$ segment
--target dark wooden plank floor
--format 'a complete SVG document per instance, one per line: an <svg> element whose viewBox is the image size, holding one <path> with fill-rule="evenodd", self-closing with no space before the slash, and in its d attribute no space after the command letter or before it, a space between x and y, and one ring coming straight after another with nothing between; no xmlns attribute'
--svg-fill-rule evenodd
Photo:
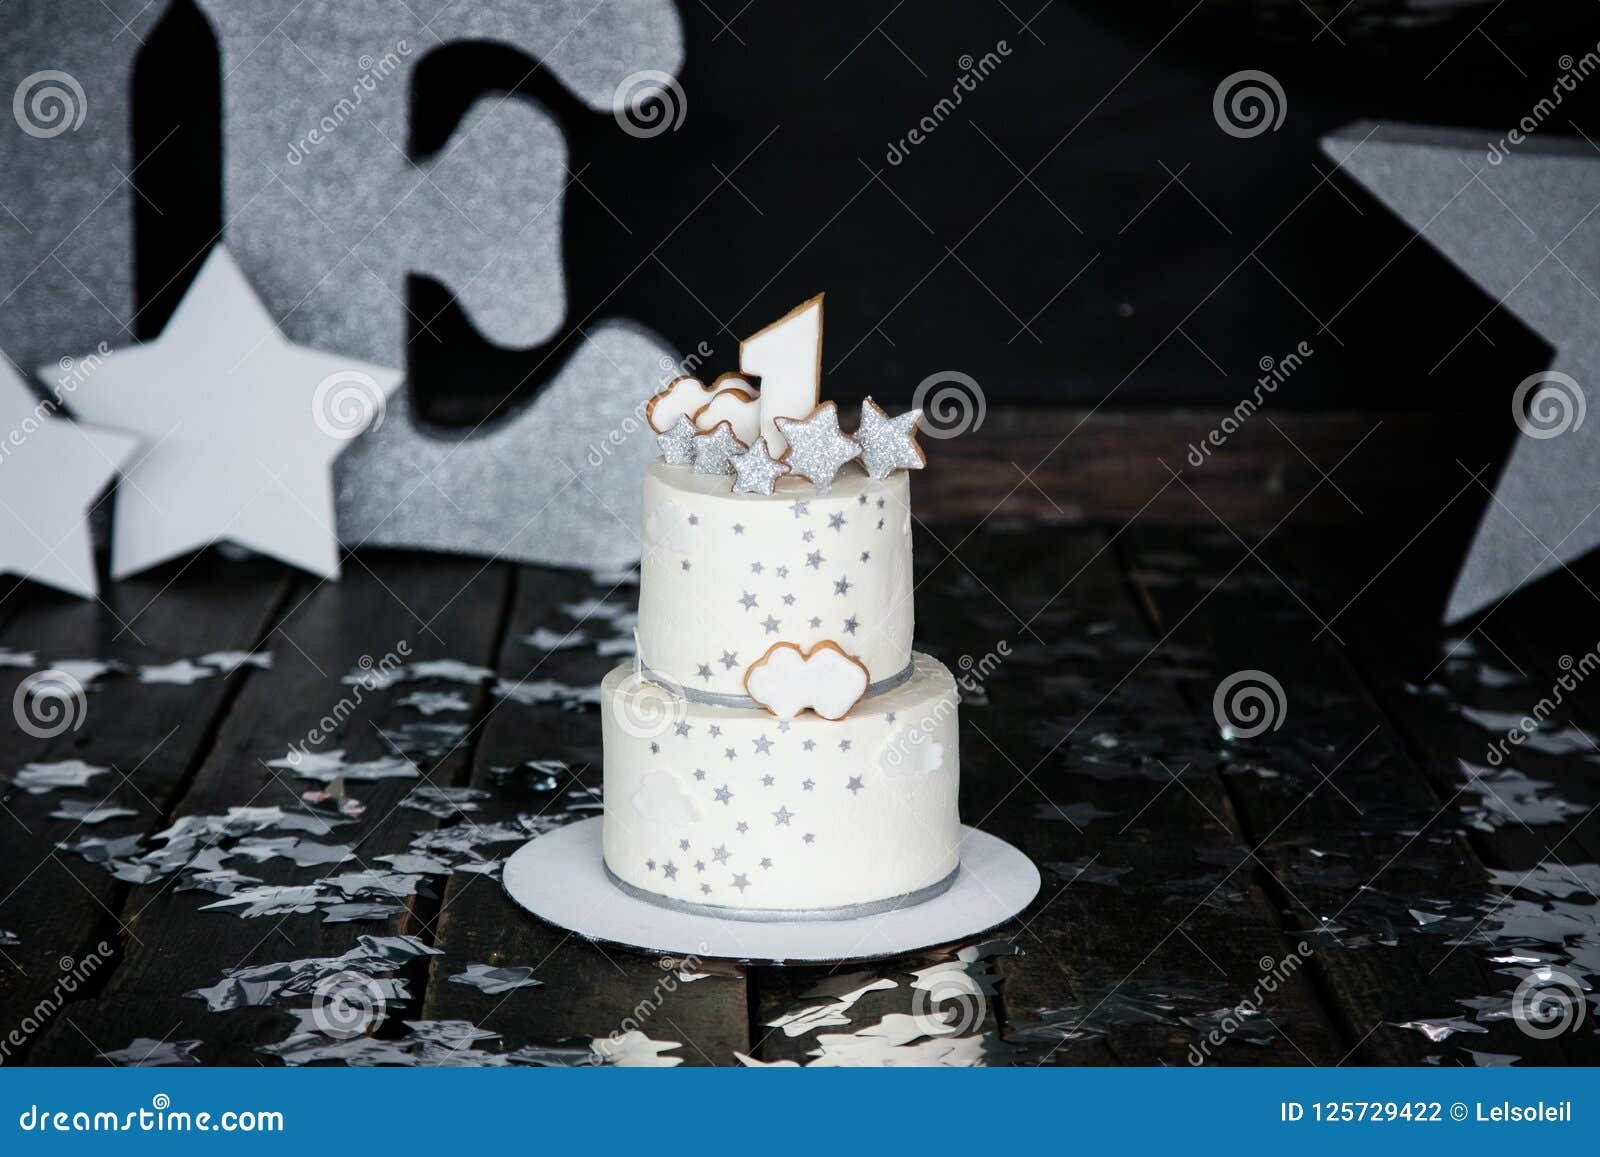
<svg viewBox="0 0 1600 1157"><path fill-rule="evenodd" d="M83 790L5 791L0 889L0 1017L30 1025L5 1063L88 1064L139 1041L188 1042L203 1063L389 1063L1254 1064L1595 1062L1595 1028L1537 1040L1504 1015L1519 979L1538 964L1583 978L1597 970L1593 750L1578 745L1600 722L1600 686L1579 685L1563 706L1562 741L1515 747L1490 781L1462 769L1485 766L1498 712L1525 712L1595 640L1567 636L1596 621L1584 572L1453 632L1434 626L1438 563L1316 535L1236 538L1226 528L998 526L918 528L918 640L963 678L963 818L1019 845L1041 865L1045 889L1021 917L983 937L890 960L803 969L657 957L584 941L531 919L504 896L493 869L529 833L597 813L601 780L598 720L585 691L625 655L637 589L618 577L379 551L356 556L340 584L317 584L269 564L202 557L111 588L107 607L19 586L0 605L0 694L10 695L33 670L94 657L122 665L91 685L84 727L46 740L15 733L0 774L72 758L112 768ZM224 864L266 885L301 886L334 876L412 876L397 897L349 922L325 923L326 904L244 918L180 872L133 884L71 849L86 837L135 837L253 806L298 814L312 781L273 763L307 742L357 763L410 752L423 778L350 781L364 813L319 834L271 829L223 837ZM239 986L225 1012L190 994L288 962L340 957L365 937L403 937L374 1015L349 1039L307 1031L313 993ZM1263 672L1282 689L1279 726L1251 739L1219 728L1216 688L1236 672ZM140 681L143 667L258 647L274 661L181 685ZM350 849L347 861L296 866L262 842L290 838ZM68 799L132 810L95 826L51 816ZM403 647L405 676L356 691L357 678ZM462 982L485 967L541 983L504 988ZM62 962L94 958L85 981L63 991Z"/></svg>

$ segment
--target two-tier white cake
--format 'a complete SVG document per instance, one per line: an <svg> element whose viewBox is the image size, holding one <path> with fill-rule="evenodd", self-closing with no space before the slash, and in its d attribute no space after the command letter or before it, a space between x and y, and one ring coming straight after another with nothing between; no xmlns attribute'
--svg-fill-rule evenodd
<svg viewBox="0 0 1600 1157"><path fill-rule="evenodd" d="M954 680L941 663L912 651L913 596L908 469L921 467L913 413L892 420L869 401L854 437L839 431L831 403L818 404L814 344L820 349L820 299L815 299L743 345L741 363L749 377L718 392L681 378L651 401L665 456L647 472L637 661L612 672L602 684L605 866L619 887L651 901L739 919L817 920L859 916L927 900L952 885L959 868L957 696Z"/></svg>

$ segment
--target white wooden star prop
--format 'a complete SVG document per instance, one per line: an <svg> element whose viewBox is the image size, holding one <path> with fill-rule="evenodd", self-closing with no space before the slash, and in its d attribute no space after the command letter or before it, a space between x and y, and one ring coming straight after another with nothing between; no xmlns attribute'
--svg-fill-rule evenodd
<svg viewBox="0 0 1600 1157"><path fill-rule="evenodd" d="M775 422L789 445L783 457L794 474L808 478L820 493L827 493L844 464L862 455L861 445L840 431L836 407L833 402L823 402L804 422L780 417Z"/></svg>
<svg viewBox="0 0 1600 1157"><path fill-rule="evenodd" d="M1600 377L1600 339L1591 280L1600 258L1600 222L1593 210L1600 193L1600 163L1582 141L1530 138L1505 154L1486 157L1481 135L1472 131L1357 124L1323 138L1324 151L1507 311L1555 349L1550 366L1529 365L1523 380L1498 382L1517 434L1450 593L1444 617L1450 623L1484 610L1520 588L1600 547L1600 516L1595 516L1595 478L1600 466L1600 424L1590 412Z"/></svg>
<svg viewBox="0 0 1600 1157"><path fill-rule="evenodd" d="M386 397L402 382L402 372L295 345L285 339L225 248L215 247L161 335L150 343L118 350L102 358L74 392L73 408L86 418L133 431L146 439L145 453L129 467L117 494L113 539L112 575L119 578L225 539L326 577L337 577L339 569L330 466L349 441L382 417Z"/></svg>
<svg viewBox="0 0 1600 1157"><path fill-rule="evenodd" d="M858 428L854 436L862 450L862 462L870 477L876 480L883 480L896 469L923 469L926 460L916 440L917 427L922 415L922 409L914 409L890 419L870 396L863 401Z"/></svg>
<svg viewBox="0 0 1600 1157"><path fill-rule="evenodd" d="M98 590L88 518L91 504L118 471L135 453L139 439L126 434L75 423L59 416L57 404L37 398L6 358L0 355L0 468L0 569L84 597L94 597Z"/></svg>

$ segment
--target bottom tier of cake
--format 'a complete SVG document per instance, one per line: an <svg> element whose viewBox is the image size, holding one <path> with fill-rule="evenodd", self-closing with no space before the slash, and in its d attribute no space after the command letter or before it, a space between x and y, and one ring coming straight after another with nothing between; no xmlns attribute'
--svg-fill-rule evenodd
<svg viewBox="0 0 1600 1157"><path fill-rule="evenodd" d="M676 698L624 667L611 671L602 684L605 813L603 840L606 867L620 887L654 901L738 919L836 919L867 915L931 898L952 884L958 867L958 696L950 671L929 656L917 654L911 680L858 704L848 717L834 722L807 713L785 722L758 708L742 709Z"/></svg>

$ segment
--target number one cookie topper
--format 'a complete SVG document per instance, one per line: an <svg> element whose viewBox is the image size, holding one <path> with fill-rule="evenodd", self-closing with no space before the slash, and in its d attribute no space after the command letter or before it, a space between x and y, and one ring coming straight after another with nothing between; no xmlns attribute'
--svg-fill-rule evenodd
<svg viewBox="0 0 1600 1157"><path fill-rule="evenodd" d="M776 424L776 418L804 419L811 415L818 405L820 393L823 294L818 294L743 342L740 347L740 371L760 378L759 409L760 433L774 456L780 456L788 445Z"/></svg>

